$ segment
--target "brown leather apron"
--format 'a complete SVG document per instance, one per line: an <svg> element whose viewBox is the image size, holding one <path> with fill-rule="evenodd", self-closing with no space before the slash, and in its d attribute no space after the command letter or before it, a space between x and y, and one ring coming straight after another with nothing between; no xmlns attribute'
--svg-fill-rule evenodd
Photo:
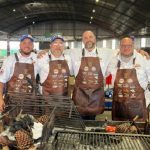
<svg viewBox="0 0 150 150"><path fill-rule="evenodd" d="M73 100L78 110L81 115L88 115L90 116L100 114L104 111L104 95L103 76L100 65L100 61L98 57L84 57L85 50L83 48L82 53L81 64L79 70L79 71L75 79L75 87L73 93ZM97 49L96 51L96 52L98 56Z"/></svg>
<svg viewBox="0 0 150 150"><path fill-rule="evenodd" d="M42 85L43 87L43 94L46 95L58 95L56 94L66 96L68 93L68 81L70 73L68 65L66 60L57 60L51 61L51 57L50 55L49 67L50 65L49 73L47 78Z"/></svg>
<svg viewBox="0 0 150 150"><path fill-rule="evenodd" d="M16 53L15 52L16 64L15 62L14 72L11 78L7 83L7 89L8 95L6 95L5 100L6 105L10 106L5 109L6 112L12 109L13 108L9 105L12 103L17 105L17 101L14 101L17 99L10 99L9 96L9 92L16 93L20 93L21 96L21 93L31 93L31 94L35 92L35 89L34 89L36 82L34 72L34 66L32 62L32 64L22 63L19 62L19 59ZM36 112L37 108L33 106L33 104L30 100L26 99L28 106L23 106L23 112L21 113L33 114L30 112ZM21 106L17 106L12 112L10 112L11 117L16 117L16 115L18 115L21 109ZM31 104L32 106L29 105Z"/></svg>
<svg viewBox="0 0 150 150"><path fill-rule="evenodd" d="M133 120L133 119L137 114L139 117L140 118L136 120L138 121L146 121L148 115L146 107L146 102L145 98L144 91L140 85L137 78L136 70L135 68L131 69L120 69L120 65L121 63L122 62L118 61L118 68L115 81L114 84L113 104L112 111L112 119L115 120L119 120L124 121L129 120ZM133 66L135 63L135 57L133 60Z"/></svg>
<svg viewBox="0 0 150 150"><path fill-rule="evenodd" d="M27 93L33 93L35 84L36 83L35 78L34 71L34 67L33 63L31 64L23 63L19 63L19 59L17 55L18 54L15 54L16 60L14 71L13 75L7 84L7 86L8 92L12 92Z"/></svg>

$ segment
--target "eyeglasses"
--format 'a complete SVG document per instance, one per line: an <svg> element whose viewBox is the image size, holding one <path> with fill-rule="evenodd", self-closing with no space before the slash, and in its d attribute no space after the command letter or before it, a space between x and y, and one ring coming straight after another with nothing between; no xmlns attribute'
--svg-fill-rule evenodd
<svg viewBox="0 0 150 150"><path fill-rule="evenodd" d="M132 48L133 45L121 45L121 48Z"/></svg>

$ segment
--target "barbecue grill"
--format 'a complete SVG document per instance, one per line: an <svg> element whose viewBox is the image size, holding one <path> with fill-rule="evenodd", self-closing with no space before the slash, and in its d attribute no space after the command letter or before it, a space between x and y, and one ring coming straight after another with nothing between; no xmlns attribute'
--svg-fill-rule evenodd
<svg viewBox="0 0 150 150"><path fill-rule="evenodd" d="M80 116L75 106L70 98L66 96L53 95L47 96L38 95L34 95L22 93L23 94L15 93L9 93L9 103L7 103L8 109L7 107L8 112L12 110L13 111L9 113L10 117L14 113L11 113L15 111L15 114L19 114L19 113L22 109L22 113L24 113L32 115L36 117L44 115L50 115L52 112L55 113L55 121L54 126L59 128L63 128L64 129L69 128L74 130L78 130L95 131L95 130L104 131L104 126L109 125L115 126L126 122L120 121L83 121ZM137 127L139 128L141 132L145 132L145 128L146 126L145 122L136 122ZM54 108L56 110L53 112Z"/></svg>
<svg viewBox="0 0 150 150"><path fill-rule="evenodd" d="M125 121L115 121L109 120L103 121L105 120L101 121L95 121L97 120L93 121L85 120L84 122L85 126L85 130L87 131L100 132L105 132L105 127L108 126L115 126L127 123L131 123L130 124L133 122ZM143 134L149 132L147 131L148 129L148 122L135 122L136 127L137 127L140 134Z"/></svg>
<svg viewBox="0 0 150 150"><path fill-rule="evenodd" d="M139 150L137 149L144 150L150 148L150 136L146 135L136 134L119 134L115 133L113 134L105 133L105 125L117 125L123 123L118 121L83 121L80 116L78 112L71 99L68 97L56 95L46 96L26 94L22 93L23 94L15 93L9 93L9 101L7 104L7 109L9 114L12 118L16 117L14 115L18 114L22 109L22 113L26 113L32 115L36 117L41 116L45 114L49 116L49 120L44 126L42 135L41 140L40 148L38 149L49 150L86 150L113 149L130 149L135 150L133 149ZM144 131L142 127L145 127L145 123L136 123L140 131Z"/></svg>
<svg viewBox="0 0 150 150"><path fill-rule="evenodd" d="M48 142L45 146L43 150L103 150L128 150L149 150L150 148L150 136L148 135L128 134L122 135L124 134L119 134L115 133L115 134L106 133L86 132L82 132L76 131L78 132L64 131L58 131L54 136L50 137Z"/></svg>
<svg viewBox="0 0 150 150"><path fill-rule="evenodd" d="M106 149L110 150L115 149L121 150L120 149L126 150L130 149L135 150L133 149L139 150L137 149L142 150L150 148L150 136L148 135L143 135L142 129L144 129L141 127L145 126L145 123L143 122L136 123L139 130L140 130L140 134L114 133L106 133L105 128L105 126L110 125L114 126L119 125L125 123L129 123L129 122L109 121L84 121L86 127L84 132L80 131L67 129L68 130L58 130L54 128L54 133L50 135L43 133L42 135L40 149L47 150L93 150ZM52 129L47 126L46 125L44 129L47 133Z"/></svg>
<svg viewBox="0 0 150 150"><path fill-rule="evenodd" d="M56 95L47 96L37 95L26 94L22 93L23 94L17 93L9 93L7 107L6 112L10 114L8 115L13 118L17 116L16 115L20 113L21 109L22 110L22 114L26 113L27 114L33 115L34 117L38 117L44 115L48 115L49 117L52 112L55 114L55 120L54 125L55 127L64 128L72 128L78 130L84 130L85 128L85 126L77 110L72 101L69 97ZM52 110L56 109L55 110L55 111Z"/></svg>

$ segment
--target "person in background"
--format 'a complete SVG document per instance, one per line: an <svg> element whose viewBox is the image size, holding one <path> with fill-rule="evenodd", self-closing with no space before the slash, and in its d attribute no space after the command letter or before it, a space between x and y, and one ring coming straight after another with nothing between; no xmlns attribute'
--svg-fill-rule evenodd
<svg viewBox="0 0 150 150"><path fill-rule="evenodd" d="M148 117L147 107L150 102L150 93L147 87L148 87L148 81L150 81L150 70L148 66L148 60L138 53L137 52L134 48L134 42L132 38L128 37L125 37L121 39L120 44L120 50L118 54L117 55L113 57L108 66L107 70L107 74L111 73L112 75L112 80L114 83L113 101L112 114L112 119L115 120L131 120L138 115L138 121L145 121Z"/></svg>
<svg viewBox="0 0 150 150"><path fill-rule="evenodd" d="M50 48L49 52L45 53L39 54L38 63L39 72L41 87L42 87L41 92L44 95L60 95L67 96L68 94L68 81L70 74L72 71L72 67L70 58L68 55L64 55L64 48L65 50L64 40L62 36L60 35L55 35L51 37L50 42Z"/></svg>
<svg viewBox="0 0 150 150"><path fill-rule="evenodd" d="M35 79L37 73L36 60L36 54L32 52L34 45L33 43L34 41L33 37L30 35L23 35L20 39L20 48L19 52L7 57L6 60L4 60L2 67L0 71L0 112L4 111L5 107L5 103L3 98L3 94L4 84L6 84L7 90L8 92L27 93L33 93L34 89Z"/></svg>

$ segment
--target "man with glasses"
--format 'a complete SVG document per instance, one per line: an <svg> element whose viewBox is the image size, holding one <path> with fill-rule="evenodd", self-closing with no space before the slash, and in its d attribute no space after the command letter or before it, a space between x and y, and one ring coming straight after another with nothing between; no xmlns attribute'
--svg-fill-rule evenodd
<svg viewBox="0 0 150 150"><path fill-rule="evenodd" d="M137 114L139 118L138 121L144 121L148 118L147 107L150 101L150 96L149 91L147 87L148 85L148 81L150 81L150 70L148 67L148 60L147 60L135 50L134 49L134 43L133 39L129 37L126 37L121 39L120 44L120 50L117 56L114 57L108 65L107 74L111 73L114 84L113 104L112 111L112 119L115 120L133 120L133 119Z"/></svg>
<svg viewBox="0 0 150 150"><path fill-rule="evenodd" d="M38 64L39 70L40 82L42 86L42 90L41 90L43 95L64 95L64 96L68 95L68 80L70 75L71 69L71 61L69 56L68 55L64 55L64 48L65 50L64 40L62 36L60 35L55 35L51 37L50 42L50 49L48 53L42 54L42 57L38 58Z"/></svg>

